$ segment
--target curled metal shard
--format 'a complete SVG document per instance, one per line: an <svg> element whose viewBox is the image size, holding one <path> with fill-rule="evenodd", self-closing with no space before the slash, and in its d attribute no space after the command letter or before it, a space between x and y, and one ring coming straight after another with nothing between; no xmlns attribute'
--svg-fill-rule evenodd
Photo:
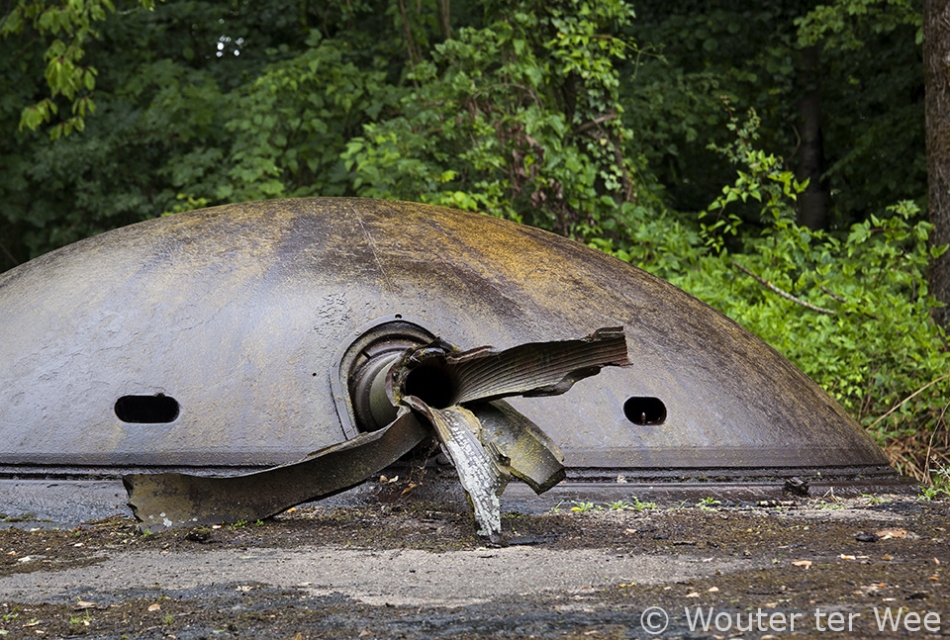
<svg viewBox="0 0 950 640"><path fill-rule="evenodd" d="M461 484L467 495L475 518L479 525L479 534L490 537L500 535L501 527L500 496L507 484L507 476L502 469L494 452L483 447L477 435L480 430L480 423L472 412L458 405L440 409L419 403L418 410L431 421L444 450L454 464Z"/></svg>
<svg viewBox="0 0 950 640"><path fill-rule="evenodd" d="M230 477L198 476L178 473L130 474L123 478L134 514L146 529L159 529L185 525L258 520L277 514L294 505L327 496L351 487L395 461L428 436L428 430L420 424L412 413L406 412L384 429L362 434L355 438L314 453L300 461L257 473Z"/></svg>
<svg viewBox="0 0 950 640"><path fill-rule="evenodd" d="M525 483L537 494L544 493L566 478L564 457L556 443L535 424L504 401L498 400L492 402L474 403L470 406L480 425L479 438L483 445L495 451L509 474Z"/></svg>
<svg viewBox="0 0 950 640"><path fill-rule="evenodd" d="M499 352L487 346L463 353L443 341L407 351L385 374L388 392L401 407L393 423L317 452L300 461L261 472L229 477L212 477L175 473L127 475L123 478L136 519L152 528L264 519L300 503L328 496L364 481L398 459L422 441L428 433L417 420L413 410L427 422L455 466L483 535L494 537L500 534L500 496L512 474L528 479L528 484L538 492L547 489L565 476L557 448L540 429L508 406L481 406L481 413L492 420L491 433L485 433L478 417L460 404L509 396L539 393L550 395L566 392L577 380L597 373L604 366L628 366L627 348L621 328L602 329L581 340L526 344ZM432 401L450 403L448 407L429 406ZM410 388L420 395L406 395Z"/></svg>
<svg viewBox="0 0 950 640"><path fill-rule="evenodd" d="M753 480L782 488L785 478L802 477L814 487L840 480L873 489L896 477L879 447L827 394L761 340L688 294L619 260L553 234L481 215L409 203L347 199L275 200L225 206L147 221L79 242L0 274L0 491L5 512L50 513L55 500L11 501L35 484L47 492L79 478L108 484L118 474L181 472L200 475L246 473L286 464L389 424L395 418L383 410L370 427L359 417L389 403L353 408L347 384L351 372L387 349L386 335L395 335L391 356L440 336L464 346L491 344L504 348L528 343L567 340L594 327L623 326L633 363L581 381L569 394L545 398L511 397L504 402L544 431L563 451L567 478L547 495L590 500L638 481L649 487ZM97 502L72 492L76 512L95 517L113 514L125 494ZM384 336L358 351L348 352L369 330ZM485 423L476 402L466 406ZM521 495L513 484L504 500ZM366 385L380 380L367 372Z"/></svg>

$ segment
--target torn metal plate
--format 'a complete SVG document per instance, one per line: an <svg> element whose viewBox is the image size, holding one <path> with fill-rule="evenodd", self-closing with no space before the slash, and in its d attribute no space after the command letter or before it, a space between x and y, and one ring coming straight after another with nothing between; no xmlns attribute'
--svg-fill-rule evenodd
<svg viewBox="0 0 950 640"><path fill-rule="evenodd" d="M440 338L464 350L487 345L503 350L530 343L572 340L602 327L622 326L629 349L630 367L606 369L579 382L565 396L508 398L508 406L536 426L563 452L567 479L549 493L633 491L617 483L765 482L779 487L791 476L880 486L896 478L880 448L828 395L774 350L729 319L668 283L586 246L540 230L480 215L410 203L353 199L305 199L237 204L160 218L102 234L49 253L0 276L0 476L8 481L103 478L136 473L179 472L223 475L252 472L301 460L312 452L339 445L392 422L392 407L381 401L380 373L407 349Z"/></svg>
<svg viewBox="0 0 950 640"><path fill-rule="evenodd" d="M516 395L556 395L568 391L578 380L597 374L603 366L628 366L626 343L621 328L605 328L579 340L524 344L499 352L487 346L464 352L441 340L406 349L394 360L384 354L385 368L371 368L386 390L386 397L369 400L387 404L392 411L390 424L364 423L362 434L312 454L299 461L256 473L221 477L176 473L128 474L123 479L135 517L146 525L163 527L257 520L270 517L298 504L324 498L361 483L397 460L428 438L439 443L454 466L482 535L496 539L501 533L500 497L511 477L522 479L539 495L564 479L563 455L542 430L499 399ZM378 387L375 381L363 390L371 396Z"/></svg>

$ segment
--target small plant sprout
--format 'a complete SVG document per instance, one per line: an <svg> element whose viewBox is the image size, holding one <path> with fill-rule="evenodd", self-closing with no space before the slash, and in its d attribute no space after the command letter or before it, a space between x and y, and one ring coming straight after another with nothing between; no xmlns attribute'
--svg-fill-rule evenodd
<svg viewBox="0 0 950 640"><path fill-rule="evenodd" d="M930 479L930 484L921 486L919 495L919 499L929 501L933 500L950 498L950 465L940 464L933 460L936 464L931 468Z"/></svg>
<svg viewBox="0 0 950 640"><path fill-rule="evenodd" d="M572 501L574 506L571 507L571 511L578 513L583 513L594 510L599 510L602 508L597 506L592 502Z"/></svg>
<svg viewBox="0 0 950 640"><path fill-rule="evenodd" d="M641 511L656 508L656 503L652 502L646 502L642 501L636 496L631 496L631 501L619 500L611 503L607 506L611 510L628 510Z"/></svg>
<svg viewBox="0 0 950 640"><path fill-rule="evenodd" d="M657 504L654 502L641 501L637 496L632 496L632 508L637 511L650 510L657 508Z"/></svg>
<svg viewBox="0 0 950 640"><path fill-rule="evenodd" d="M87 608L82 616L71 616L69 620L69 624L73 626L79 626L81 625L86 627L90 626L91 622L91 617L90 613Z"/></svg>

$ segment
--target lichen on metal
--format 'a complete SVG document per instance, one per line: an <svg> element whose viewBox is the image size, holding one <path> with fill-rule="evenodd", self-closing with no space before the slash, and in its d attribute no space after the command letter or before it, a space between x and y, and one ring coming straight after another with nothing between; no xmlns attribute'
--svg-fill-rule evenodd
<svg viewBox="0 0 950 640"><path fill-rule="evenodd" d="M519 345L573 340L599 327L623 327L632 365L610 368L577 383L569 394L540 398L513 396L478 418L483 424L510 410L534 424L563 452L567 478L544 496L616 495L640 482L646 487L715 485L751 481L780 490L787 478L800 477L814 487L837 481L872 487L896 478L881 450L839 405L776 351L728 318L662 280L586 246L540 230L481 215L410 203L353 199L302 199L236 204L160 218L111 231L39 257L0 276L0 484L47 478L46 489L82 479L106 482L125 474L241 475L294 463L312 452L364 441L396 419L380 375L406 350L441 338L464 350L492 344L501 352ZM521 499L513 483L502 500Z"/></svg>

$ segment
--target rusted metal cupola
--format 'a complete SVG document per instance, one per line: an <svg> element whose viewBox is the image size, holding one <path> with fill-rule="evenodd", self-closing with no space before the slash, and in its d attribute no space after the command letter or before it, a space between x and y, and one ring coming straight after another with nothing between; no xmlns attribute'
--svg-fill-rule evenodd
<svg viewBox="0 0 950 640"><path fill-rule="evenodd" d="M551 233L485 216L417 204L356 199L302 199L231 205L160 218L118 229L57 250L0 275L0 482L5 485L0 511L56 512L54 484L74 483L69 498L94 517L125 501L118 475L175 472L228 475L289 463L380 428L395 418L395 408L386 402L386 372L405 351L440 339L464 351L489 344L501 351L521 345L575 340L605 327L622 327L630 364L578 379L569 393L547 397L509 397L509 406L543 430L562 453L566 476L548 495L593 499L702 487L703 493L780 491L790 478L870 489L898 478L875 443L826 393L773 349L726 317L677 288L623 262ZM441 383L419 376L413 384L428 388ZM513 491L512 501L543 500Z"/></svg>

